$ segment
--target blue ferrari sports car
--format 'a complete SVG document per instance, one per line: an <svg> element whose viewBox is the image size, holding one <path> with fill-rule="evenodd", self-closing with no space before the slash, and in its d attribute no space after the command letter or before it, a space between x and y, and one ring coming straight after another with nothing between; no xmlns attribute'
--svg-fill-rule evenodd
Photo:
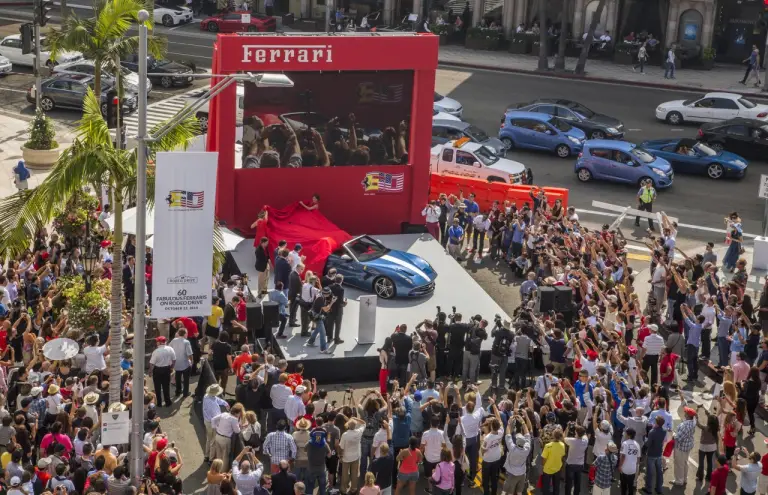
<svg viewBox="0 0 768 495"><path fill-rule="evenodd" d="M693 139L681 138L645 141L639 145L649 150L656 155L670 162L675 172L694 174L705 174L713 179L719 179L724 177L741 178L745 175L748 165L747 159L733 153L725 151L716 151L705 144Z"/></svg>
<svg viewBox="0 0 768 495"><path fill-rule="evenodd" d="M389 249L371 237L363 235L355 238L347 242L328 257L325 270L335 268L339 274L344 275L344 284L366 291L374 292L379 298L388 299L396 297L417 297L427 295L434 291L437 274L429 263L416 255L401 251Z"/></svg>

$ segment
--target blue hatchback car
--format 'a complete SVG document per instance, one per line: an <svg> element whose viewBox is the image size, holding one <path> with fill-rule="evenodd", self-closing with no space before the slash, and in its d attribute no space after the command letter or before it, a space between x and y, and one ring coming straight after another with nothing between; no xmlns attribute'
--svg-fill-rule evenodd
<svg viewBox="0 0 768 495"><path fill-rule="evenodd" d="M579 180L585 182L596 179L639 185L643 185L650 180L656 189L666 188L672 185L674 176L672 167L668 161L655 155L650 151L640 146L625 141L605 140L588 140L584 145L583 150L575 164L575 171Z"/></svg>
<svg viewBox="0 0 768 495"><path fill-rule="evenodd" d="M508 149L517 148L525 148L551 151L561 158L566 158L581 151L585 140L585 135L583 131L554 116L534 112L508 111L503 117L499 134L499 138Z"/></svg>

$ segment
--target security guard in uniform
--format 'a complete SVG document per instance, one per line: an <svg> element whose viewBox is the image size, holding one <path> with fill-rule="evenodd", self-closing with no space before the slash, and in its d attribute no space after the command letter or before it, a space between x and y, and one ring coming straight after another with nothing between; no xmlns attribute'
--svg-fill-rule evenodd
<svg viewBox="0 0 768 495"><path fill-rule="evenodd" d="M656 198L656 192L650 180L641 187L637 194L638 204L638 210L652 212L652 206L653 202ZM654 230L653 220L649 217L648 221L650 230ZM640 217L636 216L635 226L640 226Z"/></svg>

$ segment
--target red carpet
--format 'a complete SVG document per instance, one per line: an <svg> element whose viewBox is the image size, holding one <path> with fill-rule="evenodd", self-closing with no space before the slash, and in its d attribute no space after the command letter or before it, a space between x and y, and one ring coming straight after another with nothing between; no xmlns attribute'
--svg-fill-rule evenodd
<svg viewBox="0 0 768 495"><path fill-rule="evenodd" d="M258 245L260 239L266 236L269 240L269 251L270 258L280 240L286 240L288 244L287 248L292 250L297 242L302 245L301 255L306 257L304 263L306 270L310 270L322 278L324 266L329 255L340 246L353 238L348 233L342 230L326 218L318 209L309 211L297 202L282 209L276 209L269 206L264 207L268 211L267 221L258 223L254 246Z"/></svg>

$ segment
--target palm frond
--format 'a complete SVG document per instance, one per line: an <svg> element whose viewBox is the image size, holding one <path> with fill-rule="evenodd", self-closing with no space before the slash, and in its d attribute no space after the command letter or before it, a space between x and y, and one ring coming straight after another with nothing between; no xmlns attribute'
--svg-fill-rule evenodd
<svg viewBox="0 0 768 495"><path fill-rule="evenodd" d="M82 117L77 123L76 133L88 146L107 146L112 144L112 138L108 127L101 112L101 103L100 98L97 98L93 90L89 88L83 102L83 112Z"/></svg>
<svg viewBox="0 0 768 495"><path fill-rule="evenodd" d="M144 8L144 3L136 0L108 0L97 14L94 29L94 37L101 40L117 40L124 36L134 23L138 23L138 11ZM151 26L150 22L147 26Z"/></svg>
<svg viewBox="0 0 768 495"><path fill-rule="evenodd" d="M226 248L223 237L223 234L221 230L221 226L217 220L214 221L213 238L213 276L219 273L225 261Z"/></svg>

